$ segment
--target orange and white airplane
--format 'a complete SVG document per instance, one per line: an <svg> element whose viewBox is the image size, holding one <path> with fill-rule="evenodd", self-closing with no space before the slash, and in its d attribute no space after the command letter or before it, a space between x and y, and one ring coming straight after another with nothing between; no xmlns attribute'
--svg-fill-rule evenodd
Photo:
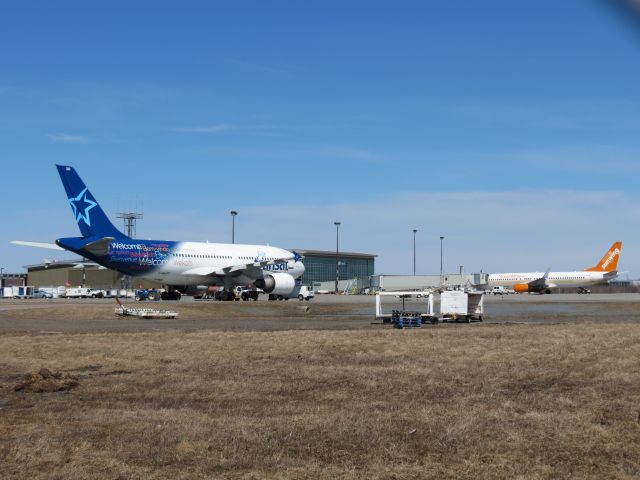
<svg viewBox="0 0 640 480"><path fill-rule="evenodd" d="M588 268L582 271L558 272L548 272L508 273L489 274L488 279L488 285L510 287L517 292L545 293L549 294L553 288L562 287L585 287L590 285L607 283L618 275L617 267L622 247L622 241L617 241L611 247L596 266Z"/></svg>

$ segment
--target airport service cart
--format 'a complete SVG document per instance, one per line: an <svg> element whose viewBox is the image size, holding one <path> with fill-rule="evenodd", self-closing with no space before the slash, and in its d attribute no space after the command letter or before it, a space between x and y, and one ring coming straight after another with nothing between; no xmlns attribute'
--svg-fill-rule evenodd
<svg viewBox="0 0 640 480"><path fill-rule="evenodd" d="M440 294L440 313L443 322L451 321L457 321L462 320L468 323L472 320L483 321L484 305L484 293L480 292L473 292L457 291L445 291Z"/></svg>
<svg viewBox="0 0 640 480"><path fill-rule="evenodd" d="M375 296L375 319L385 324L392 324L398 328L415 327L421 326L426 323L437 323L437 318L434 313L434 297L432 291L394 291L392 292L377 292ZM390 303L394 308L390 311L384 311L383 303L387 305L388 310Z"/></svg>
<svg viewBox="0 0 640 480"><path fill-rule="evenodd" d="M128 308L123 305L117 297L116 299L117 307L115 307L115 315L120 317L133 316L146 319L152 319L157 318L170 319L177 318L179 314L177 312L169 310L160 310L145 308Z"/></svg>

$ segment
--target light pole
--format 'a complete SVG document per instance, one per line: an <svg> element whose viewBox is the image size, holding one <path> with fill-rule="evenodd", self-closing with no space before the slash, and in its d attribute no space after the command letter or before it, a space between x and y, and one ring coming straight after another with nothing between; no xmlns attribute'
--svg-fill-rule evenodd
<svg viewBox="0 0 640 480"><path fill-rule="evenodd" d="M443 241L445 237L444 236L440 236L440 274L441 278L443 274Z"/></svg>
<svg viewBox="0 0 640 480"><path fill-rule="evenodd" d="M416 273L416 237L417 229L413 229L413 274L415 277Z"/></svg>
<svg viewBox="0 0 640 480"><path fill-rule="evenodd" d="M336 227L336 272L335 289L335 293L337 294L339 290L338 291L339 275L339 227L341 224L341 222L333 222Z"/></svg>
<svg viewBox="0 0 640 480"><path fill-rule="evenodd" d="M230 213L232 217L232 244L236 243L235 242L235 217L238 213L237 211L233 210L231 210Z"/></svg>

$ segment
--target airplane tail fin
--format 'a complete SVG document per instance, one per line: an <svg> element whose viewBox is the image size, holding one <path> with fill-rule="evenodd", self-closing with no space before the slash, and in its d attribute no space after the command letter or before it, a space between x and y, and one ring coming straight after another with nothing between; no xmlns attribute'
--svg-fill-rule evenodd
<svg viewBox="0 0 640 480"><path fill-rule="evenodd" d="M104 212L75 170L71 166L56 165L64 187L76 221L83 237L90 237L95 236L121 238L128 238L113 225Z"/></svg>
<svg viewBox="0 0 640 480"><path fill-rule="evenodd" d="M607 272L611 272L616 271L621 252L622 246L622 241L616 241L602 258L598 264L590 268L585 269L585 271Z"/></svg>

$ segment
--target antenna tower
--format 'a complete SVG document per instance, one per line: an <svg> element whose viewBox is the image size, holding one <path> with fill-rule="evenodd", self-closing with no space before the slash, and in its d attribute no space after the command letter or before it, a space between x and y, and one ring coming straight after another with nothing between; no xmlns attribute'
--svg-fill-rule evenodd
<svg viewBox="0 0 640 480"><path fill-rule="evenodd" d="M122 218L124 221L124 227L127 233L130 238L136 238L136 226L137 220L143 218L143 214L135 212L121 212L117 214L117 218Z"/></svg>

